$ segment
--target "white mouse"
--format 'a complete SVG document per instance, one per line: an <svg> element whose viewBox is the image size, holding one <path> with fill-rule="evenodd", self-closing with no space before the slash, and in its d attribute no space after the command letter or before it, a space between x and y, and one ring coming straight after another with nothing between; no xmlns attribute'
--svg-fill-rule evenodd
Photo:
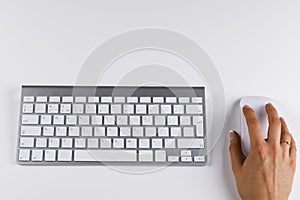
<svg viewBox="0 0 300 200"><path fill-rule="evenodd" d="M264 134L264 138L267 139L268 135L268 125L269 127L267 112L266 114L265 105L271 102L274 106L274 103L270 98L257 96L246 96L248 97L243 97L240 101L241 124L240 137L241 137L242 149L245 156L247 156L249 152L250 148L250 141L247 124L242 110L245 105L247 105L251 107L255 112L259 119L263 134Z"/></svg>

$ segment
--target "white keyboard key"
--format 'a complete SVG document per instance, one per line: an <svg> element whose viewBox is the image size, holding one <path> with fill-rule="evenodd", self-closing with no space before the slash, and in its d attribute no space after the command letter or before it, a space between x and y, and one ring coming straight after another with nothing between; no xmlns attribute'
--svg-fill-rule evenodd
<svg viewBox="0 0 300 200"><path fill-rule="evenodd" d="M24 96L23 98L23 102L34 102L34 97L32 96Z"/></svg>
<svg viewBox="0 0 300 200"><path fill-rule="evenodd" d="M151 150L139 150L139 162L152 162L153 160L153 151Z"/></svg>
<svg viewBox="0 0 300 200"><path fill-rule="evenodd" d="M130 121L129 119L130 125L140 125L141 119L140 121L140 116L129 116Z"/></svg>
<svg viewBox="0 0 300 200"><path fill-rule="evenodd" d="M139 139L139 148L150 148L150 139L145 138L147 139L145 139L144 137L143 139Z"/></svg>
<svg viewBox="0 0 300 200"><path fill-rule="evenodd" d="M41 122L39 122L43 125L50 125L52 122L52 116L50 115L41 115Z"/></svg>
<svg viewBox="0 0 300 200"><path fill-rule="evenodd" d="M109 105L107 104L99 104L98 107L98 113L101 114L108 114L109 112Z"/></svg>
<svg viewBox="0 0 300 200"><path fill-rule="evenodd" d="M81 127L81 136L84 137L91 137L92 135L92 127Z"/></svg>
<svg viewBox="0 0 300 200"><path fill-rule="evenodd" d="M130 104L124 104L123 107L123 113L126 114L133 114L134 112L134 105Z"/></svg>
<svg viewBox="0 0 300 200"><path fill-rule="evenodd" d="M140 103L151 103L151 97L140 97Z"/></svg>
<svg viewBox="0 0 300 200"><path fill-rule="evenodd" d="M161 114L171 114L171 105L161 105Z"/></svg>
<svg viewBox="0 0 300 200"><path fill-rule="evenodd" d="M59 148L60 142L59 138L49 138L48 143L49 141L48 146L51 148Z"/></svg>
<svg viewBox="0 0 300 200"><path fill-rule="evenodd" d="M34 138L25 137L21 137L20 140L20 147L34 147Z"/></svg>
<svg viewBox="0 0 300 200"><path fill-rule="evenodd" d="M190 101L189 97L179 97L178 101L179 99L179 103L189 103Z"/></svg>
<svg viewBox="0 0 300 200"><path fill-rule="evenodd" d="M58 125L63 125L64 123L64 116L62 115L54 115L53 120L53 124Z"/></svg>
<svg viewBox="0 0 300 200"><path fill-rule="evenodd" d="M177 98L175 97L166 97L166 103L177 103Z"/></svg>
<svg viewBox="0 0 300 200"><path fill-rule="evenodd" d="M127 102L130 103L138 103L138 97L127 97Z"/></svg>
<svg viewBox="0 0 300 200"><path fill-rule="evenodd" d="M46 113L46 104L35 104L35 113Z"/></svg>
<svg viewBox="0 0 300 200"><path fill-rule="evenodd" d="M181 150L181 154L179 155L184 156L192 156L192 154L190 150Z"/></svg>
<svg viewBox="0 0 300 200"><path fill-rule="evenodd" d="M62 141L62 145L61 143L62 148L72 148L73 146L73 142L72 138L63 138Z"/></svg>
<svg viewBox="0 0 300 200"><path fill-rule="evenodd" d="M53 96L49 97L49 102L60 102L60 97L58 96Z"/></svg>
<svg viewBox="0 0 300 200"><path fill-rule="evenodd" d="M173 125L177 126L178 124L178 116L167 116L167 121L168 125L174 126Z"/></svg>
<svg viewBox="0 0 300 200"><path fill-rule="evenodd" d="M83 110L84 105L82 104L73 104L73 113L75 114L79 114L83 113L84 109Z"/></svg>
<svg viewBox="0 0 300 200"><path fill-rule="evenodd" d="M152 148L160 148L158 149L162 148L162 139L158 138L155 138L151 140L152 144Z"/></svg>
<svg viewBox="0 0 300 200"><path fill-rule="evenodd" d="M192 97L192 103L202 103L202 97Z"/></svg>
<svg viewBox="0 0 300 200"><path fill-rule="evenodd" d="M79 97L75 97L75 102L81 103L85 103L86 101L86 97L82 96L77 96Z"/></svg>
<svg viewBox="0 0 300 200"><path fill-rule="evenodd" d="M74 150L74 161L96 161L94 162L100 161L107 162L112 161L127 162L131 161L132 162L137 161L137 154L136 150Z"/></svg>
<svg viewBox="0 0 300 200"><path fill-rule="evenodd" d="M162 150L156 150L155 153L155 162L166 162L166 151Z"/></svg>
<svg viewBox="0 0 300 200"><path fill-rule="evenodd" d="M199 137L204 137L203 124L204 123L200 123L196 125L196 136Z"/></svg>
<svg viewBox="0 0 300 200"><path fill-rule="evenodd" d="M104 103L112 103L112 97L101 97L101 102Z"/></svg>
<svg viewBox="0 0 300 200"><path fill-rule="evenodd" d="M22 115L22 124L38 124L39 118L39 116L37 115L31 115L26 114Z"/></svg>
<svg viewBox="0 0 300 200"><path fill-rule="evenodd" d="M95 97L91 96L92 97L88 97L88 102L91 103L99 103L99 97Z"/></svg>
<svg viewBox="0 0 300 200"><path fill-rule="evenodd" d="M114 102L117 103L125 103L125 97L114 97Z"/></svg>
<svg viewBox="0 0 300 200"><path fill-rule="evenodd" d="M37 96L36 98L36 102L47 102L47 98L48 100L47 96Z"/></svg>
<svg viewBox="0 0 300 200"><path fill-rule="evenodd" d="M165 144L165 148L175 148L176 146L175 142L176 142L174 138L167 138L169 139L165 139L165 143L163 144Z"/></svg>
<svg viewBox="0 0 300 200"><path fill-rule="evenodd" d="M191 117L189 116L180 116L180 125L191 125Z"/></svg>
<svg viewBox="0 0 300 200"><path fill-rule="evenodd" d="M124 115L122 116L118 115L120 116L117 116L117 125L128 125L128 117Z"/></svg>
<svg viewBox="0 0 300 200"><path fill-rule="evenodd" d="M124 148L124 139L122 138L114 138L113 141L113 148Z"/></svg>
<svg viewBox="0 0 300 200"><path fill-rule="evenodd" d="M181 162L192 162L192 157L181 157Z"/></svg>
<svg viewBox="0 0 300 200"><path fill-rule="evenodd" d="M200 123L203 123L203 116L193 116L193 125L196 125Z"/></svg>
<svg viewBox="0 0 300 200"><path fill-rule="evenodd" d="M19 152L19 161L29 161L30 159L30 150L24 149L20 149Z"/></svg>
<svg viewBox="0 0 300 200"><path fill-rule="evenodd" d="M132 130L132 136L135 137L143 137L143 127L133 127Z"/></svg>
<svg viewBox="0 0 300 200"><path fill-rule="evenodd" d="M191 138L193 139L187 138L181 138L177 140L178 149L179 148L185 148L183 149L191 148L195 148L199 149L200 148L204 148L204 140L202 139L196 138L198 139Z"/></svg>
<svg viewBox="0 0 300 200"><path fill-rule="evenodd" d="M127 138L126 141L126 148L137 148L137 139L133 138Z"/></svg>
<svg viewBox="0 0 300 200"><path fill-rule="evenodd" d="M166 117L164 116L156 116L154 117L155 121L155 125L163 126L166 125Z"/></svg>
<svg viewBox="0 0 300 200"><path fill-rule="evenodd" d="M120 127L120 136L123 137L127 137L131 136L131 127Z"/></svg>
<svg viewBox="0 0 300 200"><path fill-rule="evenodd" d="M89 116L84 115L80 115L79 118L79 125L89 125L90 124L90 120Z"/></svg>
<svg viewBox="0 0 300 200"><path fill-rule="evenodd" d="M205 157L203 156L195 156L194 158L194 162L205 162Z"/></svg>
<svg viewBox="0 0 300 200"><path fill-rule="evenodd" d="M189 114L202 114L203 112L202 105L186 105L186 113Z"/></svg>
<svg viewBox="0 0 300 200"><path fill-rule="evenodd" d="M153 125L153 117L151 116L143 116L142 119L142 124L145 125Z"/></svg>
<svg viewBox="0 0 300 200"><path fill-rule="evenodd" d="M57 161L63 161L67 162L68 161L72 161L72 150L58 150L58 156Z"/></svg>
<svg viewBox="0 0 300 200"><path fill-rule="evenodd" d="M60 113L66 114L67 113L71 113L71 104L61 104L60 107Z"/></svg>
<svg viewBox="0 0 300 200"><path fill-rule="evenodd" d="M66 118L66 124L69 125L76 125L77 123L77 116L75 115L67 115Z"/></svg>
<svg viewBox="0 0 300 200"><path fill-rule="evenodd" d="M93 115L91 118L93 119L91 120L92 122L91 121L92 125L102 125L102 116L97 115Z"/></svg>
<svg viewBox="0 0 300 200"><path fill-rule="evenodd" d="M194 137L195 136L194 131L194 127L184 127L183 129L183 133L184 137Z"/></svg>
<svg viewBox="0 0 300 200"><path fill-rule="evenodd" d="M73 101L73 97L71 96L64 96L66 97L62 97L62 102L72 103Z"/></svg>
<svg viewBox="0 0 300 200"><path fill-rule="evenodd" d="M100 148L111 148L112 144L112 142L110 138L101 138L100 141Z"/></svg>
<svg viewBox="0 0 300 200"><path fill-rule="evenodd" d="M32 149L31 160L34 161L41 162L43 158L43 150L38 150L34 149L33 151Z"/></svg>
<svg viewBox="0 0 300 200"><path fill-rule="evenodd" d="M114 114L121 114L122 110L121 104L112 104L111 107L111 113Z"/></svg>
<svg viewBox="0 0 300 200"><path fill-rule="evenodd" d="M146 104L137 104L136 107L136 114L146 114Z"/></svg>
<svg viewBox="0 0 300 200"><path fill-rule="evenodd" d="M168 162L179 162L179 157L177 156L168 156Z"/></svg>
<svg viewBox="0 0 300 200"><path fill-rule="evenodd" d="M94 136L98 137L101 136L105 136L105 127L94 127Z"/></svg>
<svg viewBox="0 0 300 200"><path fill-rule="evenodd" d="M88 148L99 148L99 140L94 138L90 138L87 140L87 144Z"/></svg>
<svg viewBox="0 0 300 200"><path fill-rule="evenodd" d="M35 146L38 148L43 148L47 147L47 138L36 138L36 142Z"/></svg>
<svg viewBox="0 0 300 200"><path fill-rule="evenodd" d="M115 116L113 115L108 115L104 116L104 125L115 125Z"/></svg>
<svg viewBox="0 0 300 200"><path fill-rule="evenodd" d="M175 105L173 106L174 112L173 110L174 114L184 114L184 106L182 105Z"/></svg>
<svg viewBox="0 0 300 200"><path fill-rule="evenodd" d="M21 129L21 135L24 136L40 136L41 134L41 127L35 126L22 126Z"/></svg>
<svg viewBox="0 0 300 200"><path fill-rule="evenodd" d="M66 136L67 134L67 128L65 127L56 127L55 130L55 136Z"/></svg>
<svg viewBox="0 0 300 200"><path fill-rule="evenodd" d="M33 113L33 104L23 104L23 110L22 108L23 113Z"/></svg>
<svg viewBox="0 0 300 200"><path fill-rule="evenodd" d="M85 113L90 114L96 114L96 104L87 104L86 106Z"/></svg>
<svg viewBox="0 0 300 200"><path fill-rule="evenodd" d="M48 113L58 113L58 108L59 110L58 104L48 104Z"/></svg>
<svg viewBox="0 0 300 200"><path fill-rule="evenodd" d="M145 127L145 136L148 137L155 137L156 135L156 127Z"/></svg>
<svg viewBox="0 0 300 200"><path fill-rule="evenodd" d="M167 127L158 127L158 136L161 137L169 137L169 128Z"/></svg>
<svg viewBox="0 0 300 200"><path fill-rule="evenodd" d="M118 136L118 127L107 127L107 136L110 137L114 137Z"/></svg>
<svg viewBox="0 0 300 200"><path fill-rule="evenodd" d="M52 162L56 161L56 151L54 150L45 150L45 161Z"/></svg>
<svg viewBox="0 0 300 200"><path fill-rule="evenodd" d="M68 136L77 137L79 136L79 127L69 127L68 130Z"/></svg>
<svg viewBox="0 0 300 200"><path fill-rule="evenodd" d="M164 98L162 97L153 97L153 103L164 103Z"/></svg>
<svg viewBox="0 0 300 200"><path fill-rule="evenodd" d="M86 148L86 139L84 138L75 138L74 143L75 148Z"/></svg>
<svg viewBox="0 0 300 200"><path fill-rule="evenodd" d="M159 105L157 104L149 104L148 107L148 113L151 114L159 114Z"/></svg>
<svg viewBox="0 0 300 200"><path fill-rule="evenodd" d="M171 137L181 137L181 127L171 127Z"/></svg>
<svg viewBox="0 0 300 200"><path fill-rule="evenodd" d="M44 127L43 128L43 136L54 136L54 127L49 127L51 126L47 127L48 126Z"/></svg>

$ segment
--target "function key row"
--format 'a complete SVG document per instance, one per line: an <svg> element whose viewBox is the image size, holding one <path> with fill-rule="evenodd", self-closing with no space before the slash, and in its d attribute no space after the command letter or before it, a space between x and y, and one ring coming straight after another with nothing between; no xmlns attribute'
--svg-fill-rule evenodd
<svg viewBox="0 0 300 200"><path fill-rule="evenodd" d="M100 97L92 96L88 97L82 96L72 97L74 96L62 96L64 97L56 96L36 96L38 97L30 96L24 96L23 98L23 102L52 102L57 103L62 102L73 103L71 102L84 103L88 102L91 103L113 103L111 102L118 103L178 103L202 103L202 97L145 97L134 97L136 96L130 97L125 97L117 96L119 97L104 96Z"/></svg>
<svg viewBox="0 0 300 200"><path fill-rule="evenodd" d="M63 104L54 104L38 103L34 104L30 103L23 103L22 113L58 113L67 114L71 113L78 114L82 113L93 114L99 113L100 114L150 114L203 114L203 105L199 104L183 104L185 105L179 104L76 104L67 103Z"/></svg>

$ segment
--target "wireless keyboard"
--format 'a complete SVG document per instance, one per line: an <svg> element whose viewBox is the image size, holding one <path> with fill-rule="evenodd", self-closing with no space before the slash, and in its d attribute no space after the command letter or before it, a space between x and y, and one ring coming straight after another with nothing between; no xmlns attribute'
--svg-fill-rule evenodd
<svg viewBox="0 0 300 200"><path fill-rule="evenodd" d="M205 87L135 87L79 86L22 86L17 155L17 163L27 165L91 165L95 164L122 165L145 165L202 166L207 164L206 134Z"/></svg>

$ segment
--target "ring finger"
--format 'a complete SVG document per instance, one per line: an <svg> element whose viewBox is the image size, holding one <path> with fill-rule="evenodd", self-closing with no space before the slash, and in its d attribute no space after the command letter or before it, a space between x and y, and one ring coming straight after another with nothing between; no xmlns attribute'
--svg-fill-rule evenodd
<svg viewBox="0 0 300 200"><path fill-rule="evenodd" d="M280 118L281 122L281 135L280 144L283 149L284 153L284 156L289 157L289 152L291 139L291 135L290 134L286 123L284 119L282 118Z"/></svg>

